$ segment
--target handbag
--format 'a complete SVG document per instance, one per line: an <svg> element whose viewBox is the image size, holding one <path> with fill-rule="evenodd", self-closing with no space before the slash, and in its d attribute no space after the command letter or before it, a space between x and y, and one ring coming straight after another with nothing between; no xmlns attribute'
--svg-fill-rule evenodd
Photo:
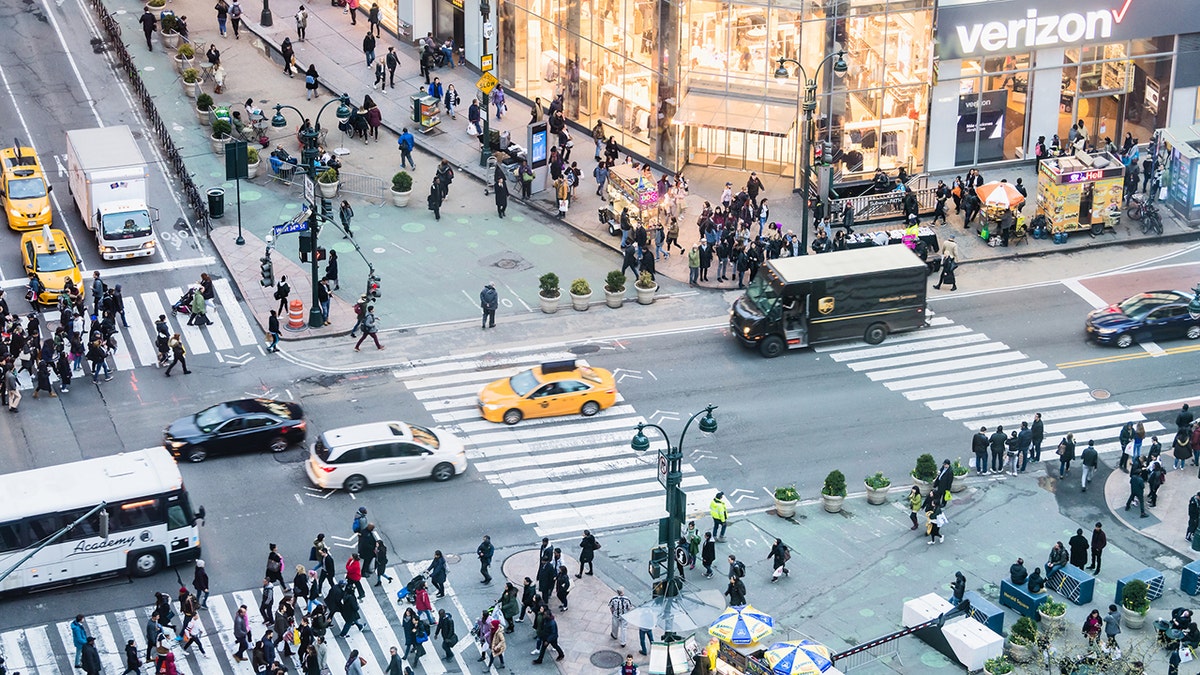
<svg viewBox="0 0 1200 675"><path fill-rule="evenodd" d="M1187 663L1194 660L1195 656L1191 649L1186 646L1180 646L1178 651L1179 655L1180 663Z"/></svg>

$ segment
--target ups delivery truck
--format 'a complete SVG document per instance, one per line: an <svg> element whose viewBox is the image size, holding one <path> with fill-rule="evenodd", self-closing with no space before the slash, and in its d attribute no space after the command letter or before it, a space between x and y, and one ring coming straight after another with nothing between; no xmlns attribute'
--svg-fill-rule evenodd
<svg viewBox="0 0 1200 675"><path fill-rule="evenodd" d="M730 332L746 346L756 346L765 358L777 357L785 348L796 349L819 343L861 337L869 344L879 344L891 333L916 329L926 325L927 266L904 245L887 245L829 253L776 259L762 266L742 297L733 303L730 315Z"/></svg>

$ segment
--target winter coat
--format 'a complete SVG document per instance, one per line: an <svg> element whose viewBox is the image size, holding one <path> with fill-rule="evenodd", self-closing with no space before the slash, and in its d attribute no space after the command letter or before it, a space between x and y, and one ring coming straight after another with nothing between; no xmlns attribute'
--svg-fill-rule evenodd
<svg viewBox="0 0 1200 675"><path fill-rule="evenodd" d="M598 546L594 535L588 534L581 539L580 545L581 551L579 558L580 562L590 562L594 560L594 552Z"/></svg>

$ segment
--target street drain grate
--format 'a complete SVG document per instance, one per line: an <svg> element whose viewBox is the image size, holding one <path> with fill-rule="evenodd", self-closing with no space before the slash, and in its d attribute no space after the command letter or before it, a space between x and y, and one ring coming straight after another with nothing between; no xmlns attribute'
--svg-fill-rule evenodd
<svg viewBox="0 0 1200 675"><path fill-rule="evenodd" d="M623 656L616 651L608 650L602 650L593 653L590 657L590 661L593 666L603 669L612 669L620 667L624 661Z"/></svg>
<svg viewBox="0 0 1200 675"><path fill-rule="evenodd" d="M1093 398L1097 400L1103 400L1107 399L1111 397L1111 393L1107 390L1103 389L1095 389L1090 392L1090 394Z"/></svg>

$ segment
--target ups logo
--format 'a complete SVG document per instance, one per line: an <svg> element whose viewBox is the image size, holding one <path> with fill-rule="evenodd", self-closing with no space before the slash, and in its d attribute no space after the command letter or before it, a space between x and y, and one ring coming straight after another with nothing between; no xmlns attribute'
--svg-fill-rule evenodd
<svg viewBox="0 0 1200 675"><path fill-rule="evenodd" d="M831 296L827 296L819 299L818 304L818 311L822 314L829 314L835 309L835 298Z"/></svg>

